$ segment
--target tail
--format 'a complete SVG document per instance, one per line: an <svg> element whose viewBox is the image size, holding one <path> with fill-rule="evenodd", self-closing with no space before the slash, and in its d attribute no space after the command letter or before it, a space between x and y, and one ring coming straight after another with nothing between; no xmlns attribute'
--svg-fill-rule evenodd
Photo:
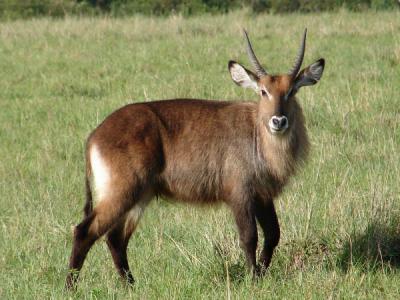
<svg viewBox="0 0 400 300"><path fill-rule="evenodd" d="M86 159L85 185L86 193L86 203L84 209L84 213L86 218L87 217L92 213L93 209L93 203L91 185L90 181L91 173L91 169L90 158L87 154Z"/></svg>

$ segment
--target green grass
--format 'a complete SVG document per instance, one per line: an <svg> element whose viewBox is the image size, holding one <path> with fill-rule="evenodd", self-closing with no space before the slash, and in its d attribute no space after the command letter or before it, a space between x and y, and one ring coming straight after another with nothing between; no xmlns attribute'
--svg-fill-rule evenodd
<svg viewBox="0 0 400 300"><path fill-rule="evenodd" d="M394 12L353 14L345 12L318 15L252 16L243 11L223 16L205 16L187 19L176 16L163 19L138 17L123 19L94 18L55 20L46 19L0 23L0 299L61 298L177 298L254 299L277 298L398 298L400 291L400 74L400 13ZM305 113L312 145L310 160L276 201L282 232L282 238L266 279L255 282L245 273L243 256L238 244L236 229L229 211L224 207L206 209L155 201L148 207L137 231L131 240L129 250L130 263L137 282L132 290L125 288L119 280L104 242L96 243L85 263L77 292L68 294L62 290L72 241L71 227L81 221L84 202L84 141L92 129L113 110L129 102L179 97L226 99L256 99L255 95L234 85L227 71L227 61L234 58L248 65L241 30L242 25L248 29L259 57L271 72L286 72L295 56L303 28L307 25L309 34L305 65L323 56L327 62L323 78L316 87L303 88L299 95Z"/></svg>

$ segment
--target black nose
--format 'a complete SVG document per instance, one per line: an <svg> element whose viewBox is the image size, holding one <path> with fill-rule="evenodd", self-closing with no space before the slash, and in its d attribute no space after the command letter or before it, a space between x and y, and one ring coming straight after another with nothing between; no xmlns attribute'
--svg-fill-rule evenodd
<svg viewBox="0 0 400 300"><path fill-rule="evenodd" d="M286 127L288 125L288 121L286 117L287 116L276 117L278 116L273 116L272 119L272 123L277 131L278 130L279 130Z"/></svg>

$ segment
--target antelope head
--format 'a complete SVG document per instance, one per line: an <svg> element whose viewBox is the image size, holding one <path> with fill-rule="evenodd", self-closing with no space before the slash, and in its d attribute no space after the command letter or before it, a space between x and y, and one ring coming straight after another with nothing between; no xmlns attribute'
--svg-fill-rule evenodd
<svg viewBox="0 0 400 300"><path fill-rule="evenodd" d="M293 66L287 74L279 75L271 75L261 65L254 52L246 31L244 32L249 59L255 71L253 72L247 69L235 61L230 61L228 66L233 80L236 84L246 88L251 88L258 93L260 97L259 108L259 117L261 121L272 135L285 135L295 123L296 113L298 106L295 99L295 95L301 87L316 84L320 79L324 70L325 60L322 58L300 71L304 56L307 30L305 29L299 50Z"/></svg>

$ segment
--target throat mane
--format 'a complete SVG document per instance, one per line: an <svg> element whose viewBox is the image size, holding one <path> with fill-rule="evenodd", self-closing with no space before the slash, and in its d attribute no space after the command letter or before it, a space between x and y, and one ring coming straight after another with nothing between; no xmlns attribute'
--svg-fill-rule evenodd
<svg viewBox="0 0 400 300"><path fill-rule="evenodd" d="M258 156L264 164L263 164L269 176L282 183L286 183L290 176L294 174L299 164L301 164L306 158L308 151L308 146L309 144L305 128L301 124L289 130L286 134L281 136L277 135L271 135L262 123L258 128L258 137L257 150Z"/></svg>

